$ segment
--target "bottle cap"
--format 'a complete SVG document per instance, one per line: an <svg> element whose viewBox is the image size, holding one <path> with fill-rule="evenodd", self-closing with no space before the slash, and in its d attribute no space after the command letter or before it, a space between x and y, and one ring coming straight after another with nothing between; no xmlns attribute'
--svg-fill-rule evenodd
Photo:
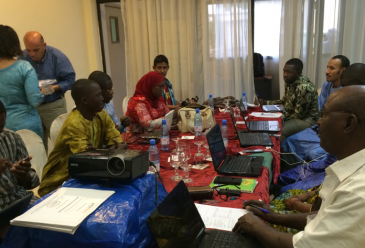
<svg viewBox="0 0 365 248"><path fill-rule="evenodd" d="M227 122L226 119L223 119L222 122L223 125L226 125Z"/></svg>
<svg viewBox="0 0 365 248"><path fill-rule="evenodd" d="M155 139L151 139L150 141L150 145L155 145Z"/></svg>
<svg viewBox="0 0 365 248"><path fill-rule="evenodd" d="M246 92L243 92L243 96L246 96Z"/></svg>
<svg viewBox="0 0 365 248"><path fill-rule="evenodd" d="M196 113L200 113L200 111L198 107L196 110Z"/></svg>
<svg viewBox="0 0 365 248"><path fill-rule="evenodd" d="M212 98L212 94L209 94L209 98Z"/></svg>
<svg viewBox="0 0 365 248"><path fill-rule="evenodd" d="M166 124L166 119L162 119L162 124Z"/></svg>

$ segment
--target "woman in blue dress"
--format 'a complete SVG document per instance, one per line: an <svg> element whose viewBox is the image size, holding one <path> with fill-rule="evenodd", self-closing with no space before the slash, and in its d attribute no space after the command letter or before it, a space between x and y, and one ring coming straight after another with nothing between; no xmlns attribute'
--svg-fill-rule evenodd
<svg viewBox="0 0 365 248"><path fill-rule="evenodd" d="M0 25L0 99L3 103L7 111L6 128L16 131L23 129L27 129L32 131L39 135L43 139L43 132L41 120L36 107L42 102L44 97L38 84L38 79L34 68L26 61L16 59L16 57L22 54L22 52L19 39L16 32L9 26Z"/></svg>

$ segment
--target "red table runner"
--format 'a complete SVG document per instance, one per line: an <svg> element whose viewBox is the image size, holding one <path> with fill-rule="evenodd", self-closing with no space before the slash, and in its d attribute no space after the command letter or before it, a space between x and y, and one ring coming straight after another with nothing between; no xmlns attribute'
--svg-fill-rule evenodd
<svg viewBox="0 0 365 248"><path fill-rule="evenodd" d="M254 199L260 199L269 204L269 192L268 188L269 180L269 170L264 166L261 173L257 179L258 183L255 191L251 194L242 193L240 197L236 200L223 201L219 196L213 196L216 201L211 204L224 207L242 208L243 199L247 200ZM161 150L160 144L158 144L160 161L160 174L167 191L170 192L178 182L171 181L171 178L174 174L174 170L168 161L171 152L176 148L176 144L171 139L178 137L189 135L194 135L187 133L181 133L177 130L171 130L170 133L170 151L165 151ZM209 167L203 170L191 169L188 176L193 179L193 183L187 185L188 187L193 186L208 186L217 174L213 166L212 162L209 162ZM234 140L234 128L229 113L220 113L216 108L215 113L215 118L216 122L221 124L222 119L226 119L229 130L229 145L227 149L227 154L232 154L231 151L234 145L240 149L238 138ZM273 158L273 175L274 183L276 183L276 179L280 171L280 161L278 156L276 153L271 151ZM194 144L194 140L181 140L185 143L190 146L191 156L190 163L194 163L194 156L197 152L197 145ZM147 151L150 145L142 144L138 144L138 141L129 145L128 149L133 150L140 150ZM273 149L279 152L280 146L280 140L276 140L276 138L272 137L274 145ZM255 146L246 149L256 148L265 150L265 147ZM202 152L206 154L206 148L201 148ZM183 176L183 171L179 169L179 174ZM238 129L246 126L244 125L238 125ZM255 111L260 111L260 109L255 109ZM270 120L272 119L264 118L266 120ZM271 120L278 120L277 118ZM258 118L252 118L253 120Z"/></svg>

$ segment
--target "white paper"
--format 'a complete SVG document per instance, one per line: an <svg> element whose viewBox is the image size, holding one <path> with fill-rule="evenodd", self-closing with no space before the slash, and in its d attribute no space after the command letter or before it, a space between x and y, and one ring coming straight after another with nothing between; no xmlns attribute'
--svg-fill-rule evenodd
<svg viewBox="0 0 365 248"><path fill-rule="evenodd" d="M245 122L243 121L236 121L236 124L245 124Z"/></svg>
<svg viewBox="0 0 365 248"><path fill-rule="evenodd" d="M282 113L273 113L257 112L253 112L249 115L262 118L280 118L282 115Z"/></svg>
<svg viewBox="0 0 365 248"><path fill-rule="evenodd" d="M250 107L258 107L261 105L256 105L252 103L247 103L247 106Z"/></svg>
<svg viewBox="0 0 365 248"><path fill-rule="evenodd" d="M73 234L82 221L95 210L107 199L115 192L113 191L109 191L89 189L73 188L60 188L59 190L49 197L20 216L11 221L11 224L20 226L35 227L44 229L70 233Z"/></svg>
<svg viewBox="0 0 365 248"><path fill-rule="evenodd" d="M201 217L206 227L206 228L210 228L222 230L231 231L237 222L239 218L248 212L247 210L243 209L220 207L205 205L195 203Z"/></svg>
<svg viewBox="0 0 365 248"><path fill-rule="evenodd" d="M182 136L181 139L191 139L191 140L196 138L194 137L196 136Z"/></svg>

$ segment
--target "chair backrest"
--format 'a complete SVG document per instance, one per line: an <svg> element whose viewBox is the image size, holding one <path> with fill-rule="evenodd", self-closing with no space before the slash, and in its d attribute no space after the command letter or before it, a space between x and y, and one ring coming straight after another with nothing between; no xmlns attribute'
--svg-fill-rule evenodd
<svg viewBox="0 0 365 248"><path fill-rule="evenodd" d="M122 106L123 110L123 114L125 115L127 111L128 104L131 97L127 96L126 96L123 101L123 105Z"/></svg>
<svg viewBox="0 0 365 248"><path fill-rule="evenodd" d="M59 133L68 115L68 113L58 116L53 122L52 122L50 130L50 139L48 142L48 152L50 153L53 149Z"/></svg>
<svg viewBox="0 0 365 248"><path fill-rule="evenodd" d="M28 130L22 129L24 130L18 130L16 133L20 135L27 149L29 156L33 157L31 161L32 167L36 172L39 178L41 179L42 177L42 172L45 165L47 161L47 156L43 141L42 140L35 132Z"/></svg>

